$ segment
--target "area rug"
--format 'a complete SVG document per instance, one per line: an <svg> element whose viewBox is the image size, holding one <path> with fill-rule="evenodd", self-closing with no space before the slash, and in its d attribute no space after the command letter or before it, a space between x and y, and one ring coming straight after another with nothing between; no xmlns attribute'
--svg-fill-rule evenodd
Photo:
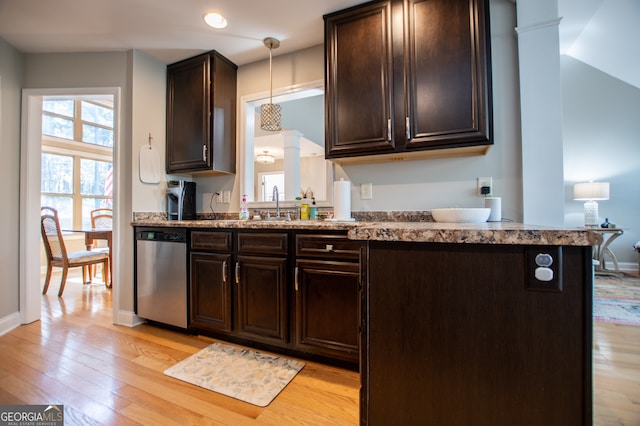
<svg viewBox="0 0 640 426"><path fill-rule="evenodd" d="M622 276L618 277L610 276L596 276L594 282L594 320L619 324L640 326L640 278L631 276Z"/></svg>
<svg viewBox="0 0 640 426"><path fill-rule="evenodd" d="M214 343L164 371L164 374L195 385L262 407L267 406L288 384L304 366L302 362L220 343Z"/></svg>

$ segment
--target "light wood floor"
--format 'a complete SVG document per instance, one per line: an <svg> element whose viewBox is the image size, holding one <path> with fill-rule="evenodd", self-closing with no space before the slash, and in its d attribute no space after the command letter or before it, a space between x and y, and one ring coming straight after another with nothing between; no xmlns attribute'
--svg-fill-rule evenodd
<svg viewBox="0 0 640 426"><path fill-rule="evenodd" d="M42 320L16 329L0 337L0 404L64 404L66 425L82 424L215 425L358 425L359 374L310 362L267 408L259 408L162 375L163 370L208 345L212 340L185 335L145 325L133 329L111 324L111 294L97 279L94 285L83 286L77 277L68 283L63 298L57 298L57 282L54 277L50 294L42 297ZM594 425L640 425L640 327L594 323Z"/></svg>

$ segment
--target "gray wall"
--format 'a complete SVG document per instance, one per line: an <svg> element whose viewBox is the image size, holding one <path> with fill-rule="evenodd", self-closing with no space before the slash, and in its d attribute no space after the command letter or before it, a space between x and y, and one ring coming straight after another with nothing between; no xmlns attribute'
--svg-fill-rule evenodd
<svg viewBox="0 0 640 426"><path fill-rule="evenodd" d="M0 180L3 184L2 206L0 211L0 285L0 323L19 311L19 260L18 256L19 238L20 164L20 127L21 93L23 74L23 56L15 49L0 38L0 153Z"/></svg>
<svg viewBox="0 0 640 426"><path fill-rule="evenodd" d="M600 216L624 228L624 234L610 245L619 261L636 263L638 258L631 245L640 240L640 89L611 76L569 56L562 55L563 118L565 165L565 223L569 226L580 226L584 224L583 201L573 201L573 184L590 180L610 182L610 200L598 202Z"/></svg>

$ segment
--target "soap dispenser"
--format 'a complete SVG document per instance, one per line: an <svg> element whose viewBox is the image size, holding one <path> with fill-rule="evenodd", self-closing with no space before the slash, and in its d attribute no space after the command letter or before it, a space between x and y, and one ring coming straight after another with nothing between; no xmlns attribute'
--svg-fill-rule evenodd
<svg viewBox="0 0 640 426"><path fill-rule="evenodd" d="M239 217L240 220L248 220L249 218L249 213L247 203L247 196L245 193L242 197L241 201Z"/></svg>
<svg viewBox="0 0 640 426"><path fill-rule="evenodd" d="M318 208L315 201L315 200L314 196L312 199L312 203L310 207L309 214L309 218L312 220L317 220L318 218Z"/></svg>

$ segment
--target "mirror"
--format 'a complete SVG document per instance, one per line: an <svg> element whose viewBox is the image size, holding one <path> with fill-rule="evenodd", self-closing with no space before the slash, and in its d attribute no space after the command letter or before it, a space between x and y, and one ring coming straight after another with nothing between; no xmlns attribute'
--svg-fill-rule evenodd
<svg viewBox="0 0 640 426"><path fill-rule="evenodd" d="M314 197L318 206L331 206L332 200L333 164L324 159L324 81L317 81L311 83L293 86L279 90L274 90L273 102L282 105L282 131L276 132L260 130L260 106L268 101L268 93L244 96L241 101L241 119L243 124L241 138L241 183L242 193L246 194L250 208L270 207L274 205L274 186L277 186L281 206L295 206L295 198L306 192L308 200Z"/></svg>

